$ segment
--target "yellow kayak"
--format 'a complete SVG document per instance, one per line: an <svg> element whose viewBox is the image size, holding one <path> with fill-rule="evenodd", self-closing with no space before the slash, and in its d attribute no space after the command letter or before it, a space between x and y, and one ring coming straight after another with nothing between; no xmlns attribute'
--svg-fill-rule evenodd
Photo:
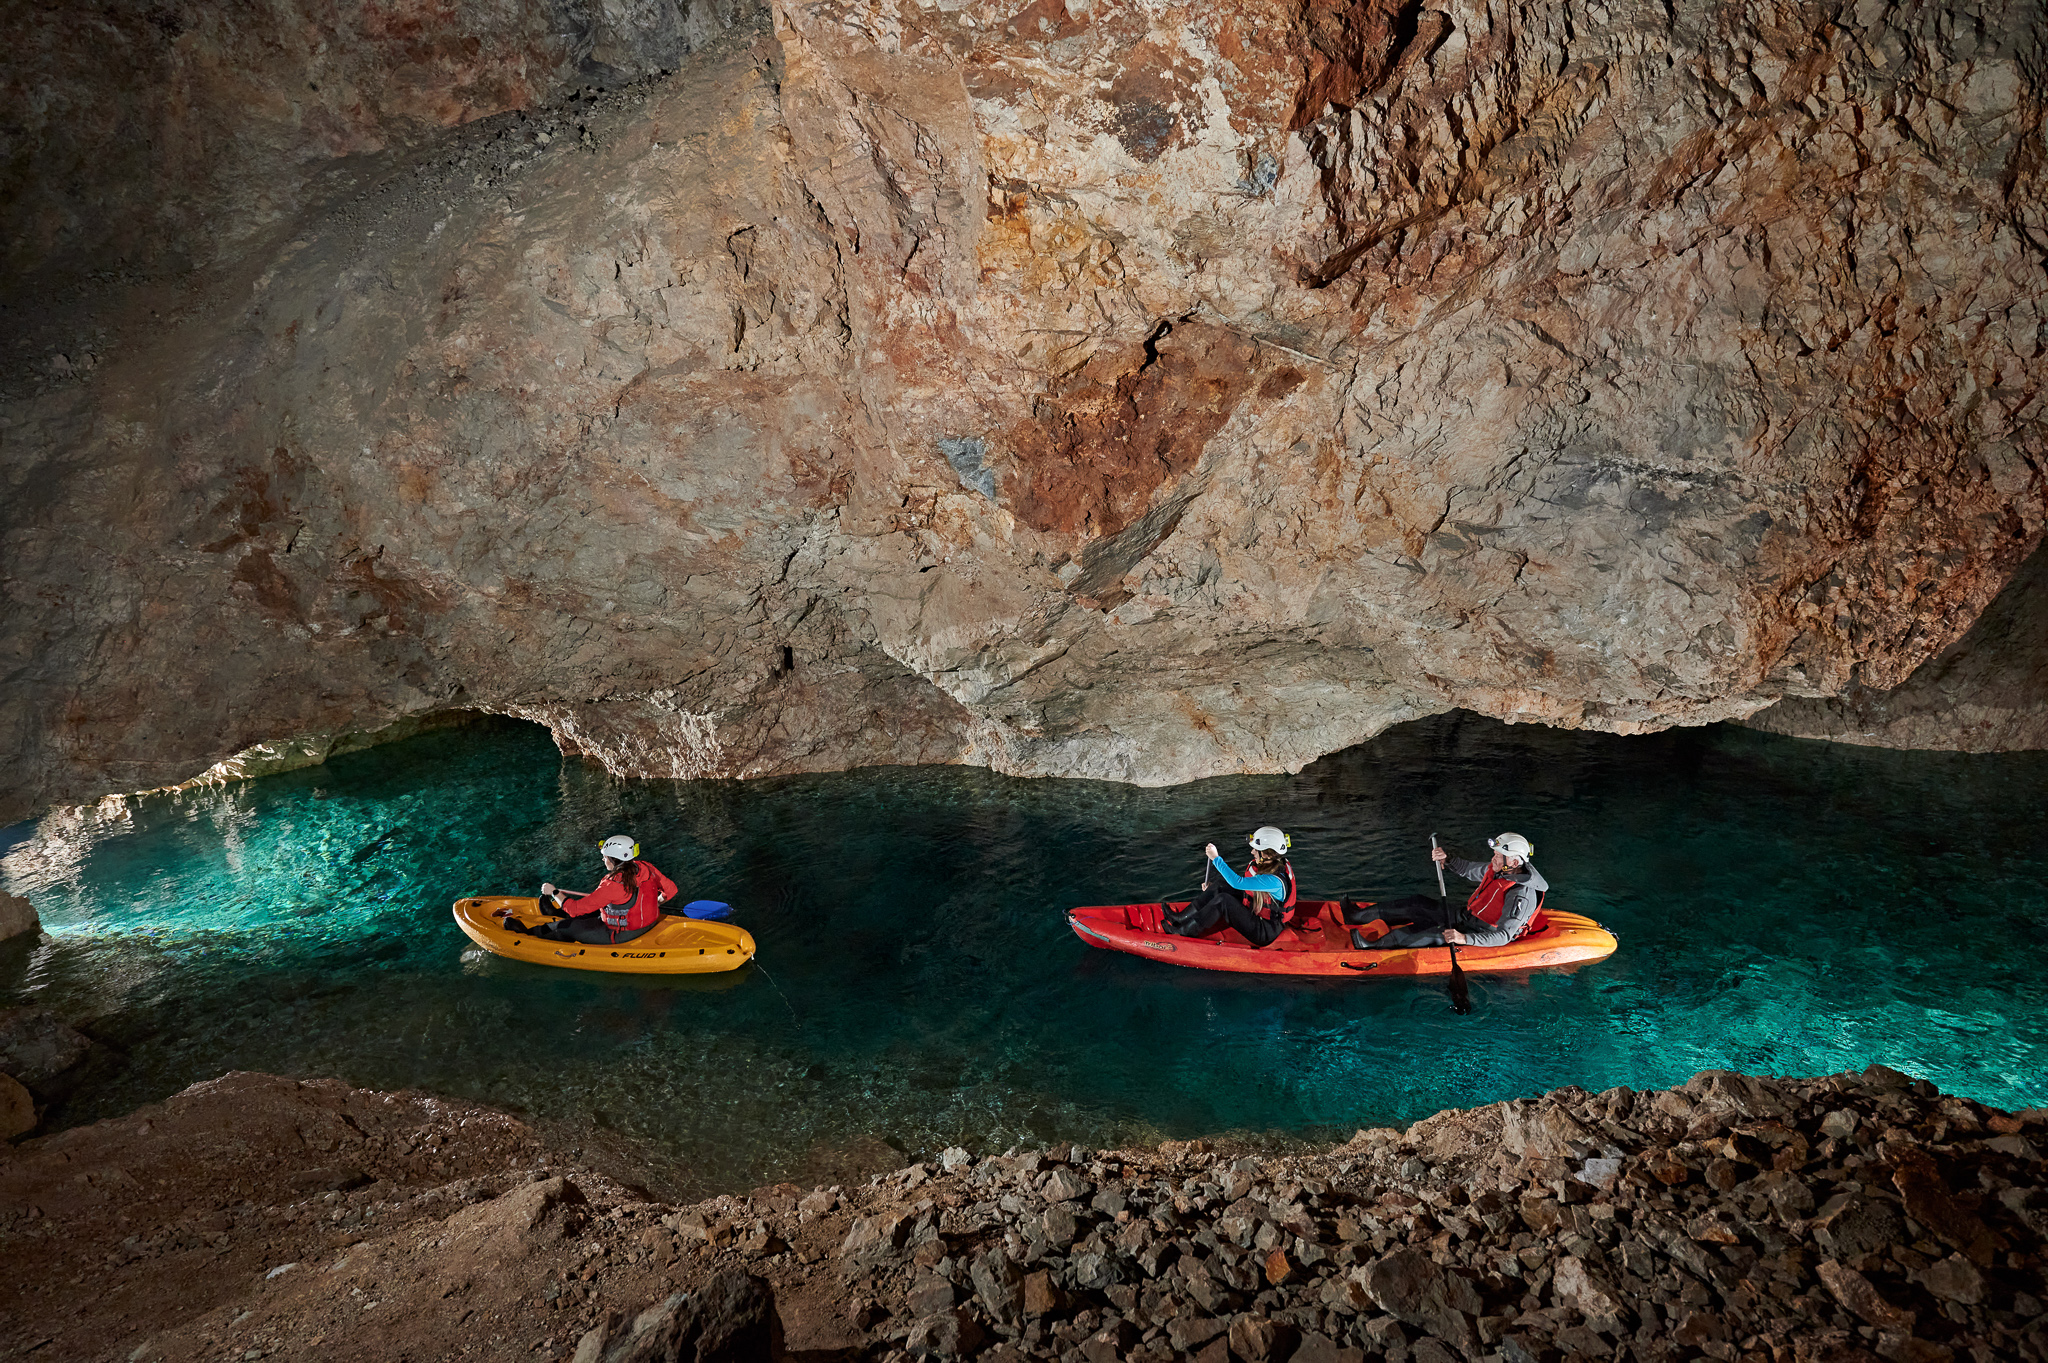
<svg viewBox="0 0 2048 1363"><path fill-rule="evenodd" d="M751 961L757 949L748 931L726 923L666 915L648 932L618 946L550 941L507 930L503 924L506 911L526 926L536 926L550 917L540 911L538 898L492 896L459 899L452 906L455 920L469 938L488 951L505 958L576 969L639 974L700 974L735 970Z"/></svg>

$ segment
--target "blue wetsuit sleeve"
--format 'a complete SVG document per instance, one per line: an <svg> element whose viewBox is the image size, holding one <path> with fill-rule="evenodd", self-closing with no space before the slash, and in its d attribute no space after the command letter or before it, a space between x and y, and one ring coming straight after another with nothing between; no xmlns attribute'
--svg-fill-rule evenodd
<svg viewBox="0 0 2048 1363"><path fill-rule="evenodd" d="M1262 892L1277 898L1285 898L1285 884L1279 876L1268 874L1244 877L1237 874L1219 858L1212 859L1211 866L1230 887L1241 892Z"/></svg>

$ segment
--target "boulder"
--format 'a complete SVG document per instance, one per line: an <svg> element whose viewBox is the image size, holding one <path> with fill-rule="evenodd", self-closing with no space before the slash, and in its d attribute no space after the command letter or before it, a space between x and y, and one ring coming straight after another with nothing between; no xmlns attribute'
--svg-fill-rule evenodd
<svg viewBox="0 0 2048 1363"><path fill-rule="evenodd" d="M1815 1238L1823 1250L1845 1264L1854 1265L1904 1239L1905 1229L1903 1218L1893 1203L1876 1197L1859 1194L1838 1194L1822 1207L1811 1224Z"/></svg>
<svg viewBox="0 0 2048 1363"><path fill-rule="evenodd" d="M986 1339L986 1331L965 1308L956 1307L916 1321L912 1325L905 1343L911 1353L946 1358L954 1358L973 1353ZM755 1362L767 1355L753 1355Z"/></svg>
<svg viewBox="0 0 2048 1363"><path fill-rule="evenodd" d="M1022 1309L1027 1317L1038 1317L1058 1313L1066 1308L1067 1295L1053 1280L1049 1270L1039 1270L1025 1276L1022 1286Z"/></svg>
<svg viewBox="0 0 2048 1363"><path fill-rule="evenodd" d="M1046 1178L1042 1192L1049 1202L1058 1203L1077 1200L1092 1191L1091 1184L1066 1167L1058 1167Z"/></svg>
<svg viewBox="0 0 2048 1363"><path fill-rule="evenodd" d="M1919 1275L1919 1281L1933 1296L1968 1306L1981 1305L1985 1300L1985 1283L1983 1275L1971 1260L1959 1253L1932 1264Z"/></svg>
<svg viewBox="0 0 2048 1363"><path fill-rule="evenodd" d="M1524 1158L1569 1158L1575 1154L1574 1143L1593 1143L1592 1133L1564 1107L1546 1099L1511 1102L1501 1105L1503 1147L1512 1155Z"/></svg>
<svg viewBox="0 0 2048 1363"><path fill-rule="evenodd" d="M1721 1129L1740 1121L1772 1118L1783 1115L1788 1109L1786 1098L1767 1082L1728 1070L1708 1070L1695 1075L1684 1087L1684 1092L1695 1102L1690 1124L1696 1133L1704 1129Z"/></svg>
<svg viewBox="0 0 2048 1363"><path fill-rule="evenodd" d="M31 902L26 898L0 892L0 941L40 931L40 922Z"/></svg>
<svg viewBox="0 0 2048 1363"><path fill-rule="evenodd" d="M975 1257L970 1268L970 1279L977 1297L995 1321L1006 1324L1016 1322L1024 1304L1024 1276L1009 1256L1000 1246Z"/></svg>
<svg viewBox="0 0 2048 1363"><path fill-rule="evenodd" d="M912 1315L919 1317L934 1317L953 1308L957 1300L957 1293L953 1284L943 1277L925 1272L916 1278L905 1295L905 1303Z"/></svg>
<svg viewBox="0 0 2048 1363"><path fill-rule="evenodd" d="M1591 1320L1624 1323L1633 1315L1621 1295L1606 1278L1574 1255L1559 1259L1554 1271L1553 1291L1559 1300L1574 1307Z"/></svg>
<svg viewBox="0 0 2048 1363"><path fill-rule="evenodd" d="M1863 1274L1834 1260L1824 1260L1817 1266L1817 1274L1830 1295L1846 1309L1869 1324L1884 1330L1910 1332L1915 1319L1914 1313L1900 1308L1885 1299Z"/></svg>
<svg viewBox="0 0 2048 1363"><path fill-rule="evenodd" d="M1935 1160L1921 1147L1907 1145L1894 1149L1887 1143L1886 1152L1893 1165L1893 1180L1900 1193L1906 1213L1949 1244L1965 1251L1980 1264L1989 1264L1991 1251L1989 1232L1982 1219L1955 1200Z"/></svg>
<svg viewBox="0 0 2048 1363"><path fill-rule="evenodd" d="M1209 1341L1225 1333L1230 1321L1211 1315L1195 1315L1176 1316L1167 1326L1168 1340L1177 1352L1190 1353Z"/></svg>
<svg viewBox="0 0 2048 1363"><path fill-rule="evenodd" d="M884 1257L902 1248L909 1234L909 1222L907 1218L894 1216L856 1217L840 1247L839 1255L868 1259Z"/></svg>
<svg viewBox="0 0 2048 1363"><path fill-rule="evenodd" d="M1399 1320L1418 1327L1462 1349L1470 1348L1474 1339L1470 1320L1450 1305L1448 1274L1422 1251L1406 1247L1383 1256L1367 1267L1365 1281L1368 1293L1381 1308Z"/></svg>
<svg viewBox="0 0 2048 1363"><path fill-rule="evenodd" d="M1267 1363L1292 1356L1298 1333L1294 1327L1259 1316L1248 1314L1233 1320L1228 1331L1228 1346L1232 1354L1243 1363Z"/></svg>
<svg viewBox="0 0 2048 1363"><path fill-rule="evenodd" d="M0 1074L0 1140L9 1140L33 1129L37 1121L33 1098L23 1084L4 1074Z"/></svg>
<svg viewBox="0 0 2048 1363"><path fill-rule="evenodd" d="M604 1355L604 1363L757 1363L781 1354L782 1338L771 1287L764 1279L730 1268L713 1276L698 1293L678 1292L636 1317L625 1337L611 1346Z"/></svg>
<svg viewBox="0 0 2048 1363"><path fill-rule="evenodd" d="M581 1190L565 1177L553 1177L525 1184L488 1201L461 1210L448 1218L444 1226L450 1242L469 1241L481 1255L508 1261L521 1258L562 1239L579 1219L576 1210L586 1202Z"/></svg>
<svg viewBox="0 0 2048 1363"><path fill-rule="evenodd" d="M1133 1346L1138 1342L1139 1334L1137 1329L1127 1321L1119 1319L1084 1340L1081 1345L1081 1352L1089 1363L1123 1363Z"/></svg>

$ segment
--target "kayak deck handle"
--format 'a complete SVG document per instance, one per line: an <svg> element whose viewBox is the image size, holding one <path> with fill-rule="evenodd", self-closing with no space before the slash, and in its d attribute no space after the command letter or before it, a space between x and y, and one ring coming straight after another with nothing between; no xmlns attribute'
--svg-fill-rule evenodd
<svg viewBox="0 0 2048 1363"><path fill-rule="evenodd" d="M1376 961L1363 965L1340 961L1339 963L1340 968L1361 972L1366 972L1376 969L1381 962Z"/></svg>

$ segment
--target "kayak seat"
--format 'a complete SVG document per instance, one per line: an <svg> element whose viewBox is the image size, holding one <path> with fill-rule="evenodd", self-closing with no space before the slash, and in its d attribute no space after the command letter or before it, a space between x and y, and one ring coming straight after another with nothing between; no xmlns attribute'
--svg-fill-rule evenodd
<svg viewBox="0 0 2048 1363"><path fill-rule="evenodd" d="M1135 931L1157 933L1163 931L1163 917L1170 907L1164 903L1128 905L1125 909L1126 926Z"/></svg>
<svg viewBox="0 0 2048 1363"><path fill-rule="evenodd" d="M1523 935L1531 936L1546 930L1550 925L1550 921L1545 911L1540 907L1532 917Z"/></svg>

